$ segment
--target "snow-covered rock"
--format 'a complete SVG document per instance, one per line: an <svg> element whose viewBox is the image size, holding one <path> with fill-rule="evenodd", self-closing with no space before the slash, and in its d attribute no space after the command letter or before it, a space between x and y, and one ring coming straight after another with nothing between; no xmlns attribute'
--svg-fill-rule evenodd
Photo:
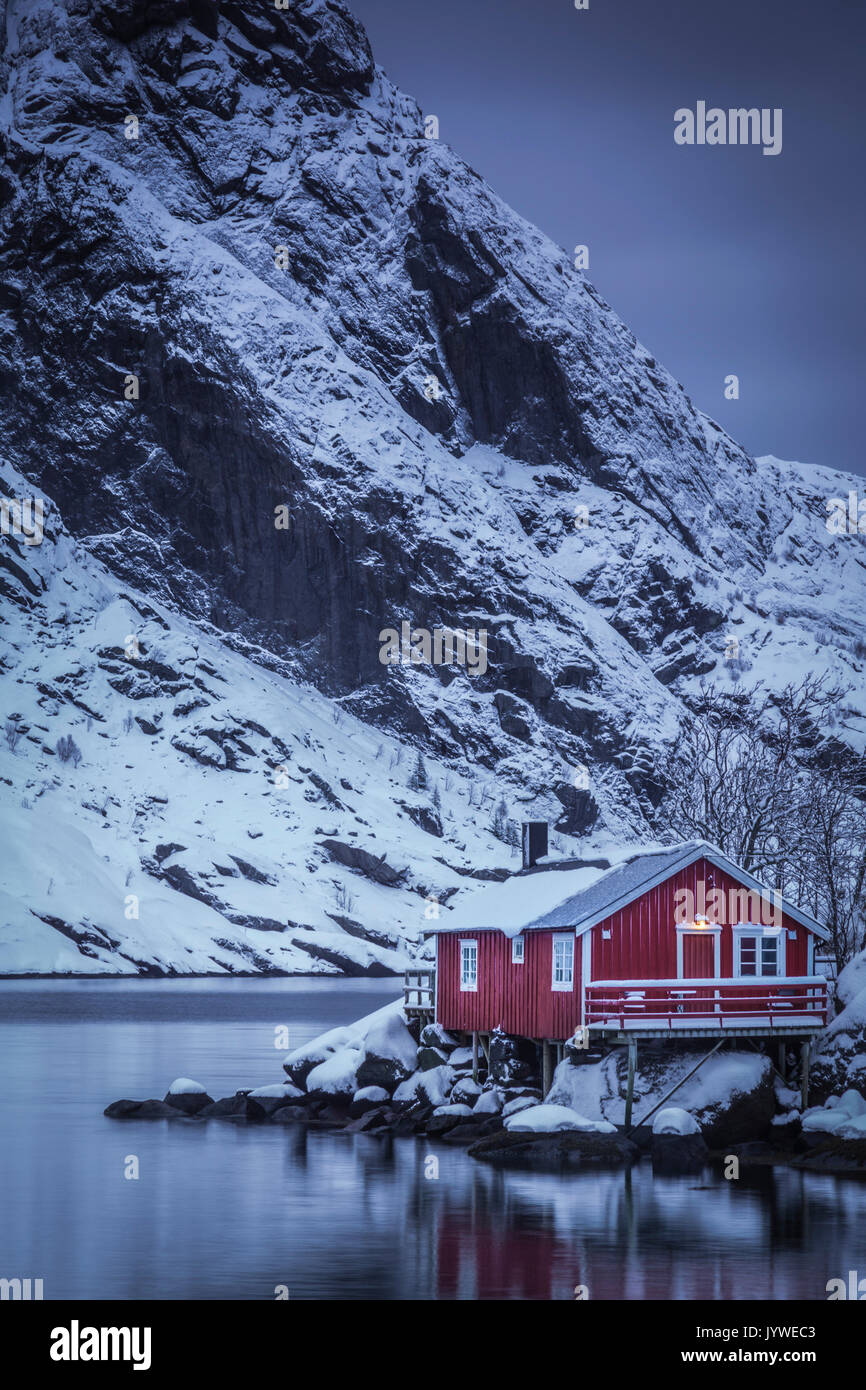
<svg viewBox="0 0 866 1390"><path fill-rule="evenodd" d="M505 1120L505 1129L511 1133L530 1132L545 1133L566 1130L575 1130L587 1133L611 1134L616 1132L613 1125L604 1120L591 1120L564 1106L549 1103L531 1105L517 1112L512 1112Z"/></svg>
<svg viewBox="0 0 866 1390"><path fill-rule="evenodd" d="M455 1083L452 1093L452 1099L456 1102L463 1102L473 1106L482 1093L482 1088L480 1084L474 1081L469 1077L462 1077Z"/></svg>
<svg viewBox="0 0 866 1390"><path fill-rule="evenodd" d="M390 1010L380 1014L367 1030L363 1040L363 1057L357 1069L358 1086L380 1086L390 1091L413 1073L417 1064L417 1046L399 1010Z"/></svg>
<svg viewBox="0 0 866 1390"><path fill-rule="evenodd" d="M831 1021L819 1038L811 1068L811 1091L817 1097L826 1098L852 1087L866 1095L866 950L858 954L841 973L837 982L837 993L844 1007L835 1019Z"/></svg>
<svg viewBox="0 0 866 1390"><path fill-rule="evenodd" d="M698 1122L709 1146L755 1139L769 1125L776 1110L772 1067L768 1058L754 1053L726 1051L706 1059L696 1073L671 1096L671 1105L688 1111ZM601 1116L619 1126L625 1120L626 1063L624 1049L617 1049L597 1063L573 1065L567 1058L557 1066L547 1101L568 1106L580 1113ZM632 1122L636 1122L663 1099L679 1077L684 1077L702 1057L700 1053L639 1052Z"/></svg>
<svg viewBox="0 0 866 1390"><path fill-rule="evenodd" d="M207 1106L213 1105L213 1099L201 1084L189 1078L181 1077L172 1082L164 1098L165 1104L187 1115L196 1115Z"/></svg>
<svg viewBox="0 0 866 1390"><path fill-rule="evenodd" d="M203 1094L207 1091L203 1085L189 1078L181 1077L173 1081L168 1089L168 1095L197 1094Z"/></svg>
<svg viewBox="0 0 866 1390"><path fill-rule="evenodd" d="M247 1094L254 1099L295 1099L305 1094L302 1090L290 1082L262 1086L252 1090Z"/></svg>
<svg viewBox="0 0 866 1390"><path fill-rule="evenodd" d="M474 1110L476 1114L494 1115L502 1112L504 1101L504 1092L496 1086L484 1090L475 1103Z"/></svg>
<svg viewBox="0 0 866 1390"><path fill-rule="evenodd" d="M473 1111L471 1107L465 1104L457 1103L450 1103L442 1105L436 1107L433 1112L433 1117L446 1116L452 1116L456 1118L464 1118L473 1116Z"/></svg>
<svg viewBox="0 0 866 1390"><path fill-rule="evenodd" d="M370 1102L376 1104L388 1102L389 1097L389 1093L383 1088L379 1086L365 1086L356 1091L352 1101L357 1102Z"/></svg>
<svg viewBox="0 0 866 1390"><path fill-rule="evenodd" d="M312 1069L306 1079L306 1089L309 1094L351 1098L358 1088L357 1079L357 1069L361 1059L361 1054L357 1048L345 1047L337 1050L332 1055Z"/></svg>
<svg viewBox="0 0 866 1390"><path fill-rule="evenodd" d="M447 1103L455 1080L456 1074L451 1066L443 1065L426 1071L418 1071L398 1086L393 1095L394 1103L401 1105L408 1105L418 1102L434 1107Z"/></svg>
<svg viewBox="0 0 866 1390"><path fill-rule="evenodd" d="M811 1107L802 1114L802 1128L807 1131L815 1131L838 1135L842 1137L863 1137L864 1126L860 1123L866 1119L866 1101L859 1092L849 1088L842 1096L830 1096L824 1107ZM853 1127L855 1132L847 1135L842 1132L847 1127Z"/></svg>
<svg viewBox="0 0 866 1390"><path fill-rule="evenodd" d="M503 1117L509 1117L524 1110L537 1106L538 1102L537 1098L524 1096L515 1098L505 1103L502 1109L502 1113Z"/></svg>
<svg viewBox="0 0 866 1390"><path fill-rule="evenodd" d="M701 1127L692 1115L685 1110L677 1107L666 1107L658 1112L653 1120L652 1131L653 1135L671 1135L684 1136L701 1133Z"/></svg>

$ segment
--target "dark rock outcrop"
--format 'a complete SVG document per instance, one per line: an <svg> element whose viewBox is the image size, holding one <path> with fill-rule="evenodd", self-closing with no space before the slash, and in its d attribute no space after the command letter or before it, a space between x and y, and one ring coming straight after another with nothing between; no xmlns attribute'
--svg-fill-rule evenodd
<svg viewBox="0 0 866 1390"><path fill-rule="evenodd" d="M628 1140L620 1135L565 1131L549 1134L513 1133L503 1131L479 1140L469 1148L470 1157L504 1168L515 1168L546 1172L564 1172L590 1167L613 1167L629 1165L638 1159L638 1148Z"/></svg>

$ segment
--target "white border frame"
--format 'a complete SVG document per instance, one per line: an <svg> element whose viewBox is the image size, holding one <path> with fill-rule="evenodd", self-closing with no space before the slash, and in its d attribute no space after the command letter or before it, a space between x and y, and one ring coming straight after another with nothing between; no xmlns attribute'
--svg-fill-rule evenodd
<svg viewBox="0 0 866 1390"><path fill-rule="evenodd" d="M511 965L521 965L525 964L525 953L526 937L521 933L519 933L511 938ZM521 955L515 956L515 948L518 942L521 944Z"/></svg>

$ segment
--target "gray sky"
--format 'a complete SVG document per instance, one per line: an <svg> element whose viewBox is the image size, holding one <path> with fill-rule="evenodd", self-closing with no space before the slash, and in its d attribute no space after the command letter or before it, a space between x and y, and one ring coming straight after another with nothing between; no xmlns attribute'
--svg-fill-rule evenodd
<svg viewBox="0 0 866 1390"><path fill-rule="evenodd" d="M376 57L395 82L440 119L440 138L454 147L512 206L568 250L583 242L590 247L589 277L642 341L684 385L694 401L751 451L866 472L861 441L863 426L866 223L862 99L866 20L861 0L613 0L590 0L589 11L575 11L573 0L347 0L367 28ZM783 108L782 151L765 156L759 146L676 146L673 111L700 101L711 107ZM740 399L724 400L724 377L739 375Z"/></svg>

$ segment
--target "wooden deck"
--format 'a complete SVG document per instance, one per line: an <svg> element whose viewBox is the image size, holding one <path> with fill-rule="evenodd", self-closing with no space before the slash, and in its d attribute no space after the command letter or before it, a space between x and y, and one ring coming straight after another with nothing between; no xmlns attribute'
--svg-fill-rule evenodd
<svg viewBox="0 0 866 1390"><path fill-rule="evenodd" d="M648 1038L707 1037L807 1036L825 1027L827 1016L827 982L823 976L765 977L727 979L625 980L593 981L586 986L585 1024L592 1036L622 1039L637 1035Z"/></svg>

